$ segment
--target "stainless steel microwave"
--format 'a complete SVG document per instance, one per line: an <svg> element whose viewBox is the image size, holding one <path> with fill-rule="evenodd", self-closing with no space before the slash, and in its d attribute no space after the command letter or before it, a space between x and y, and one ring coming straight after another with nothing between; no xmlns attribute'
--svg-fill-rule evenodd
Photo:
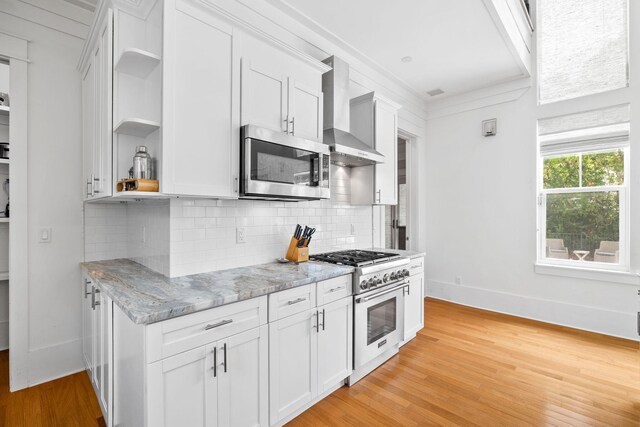
<svg viewBox="0 0 640 427"><path fill-rule="evenodd" d="M245 124L241 129L240 167L241 171L240 197L258 199L304 200L330 199L330 183L329 179L330 157L329 147L325 144L305 139L284 133Z"/></svg>

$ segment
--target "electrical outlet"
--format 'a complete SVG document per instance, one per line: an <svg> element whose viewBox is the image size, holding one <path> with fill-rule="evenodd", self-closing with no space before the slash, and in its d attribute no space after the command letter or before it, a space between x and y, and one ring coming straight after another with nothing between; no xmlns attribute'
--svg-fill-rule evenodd
<svg viewBox="0 0 640 427"><path fill-rule="evenodd" d="M236 230L236 243L246 243L246 228L244 227L237 227Z"/></svg>
<svg viewBox="0 0 640 427"><path fill-rule="evenodd" d="M462 283L462 279L461 276L455 276L455 284L460 285Z"/></svg>
<svg viewBox="0 0 640 427"><path fill-rule="evenodd" d="M52 229L50 228L44 228L39 230L39 242L42 243L51 243L52 239Z"/></svg>

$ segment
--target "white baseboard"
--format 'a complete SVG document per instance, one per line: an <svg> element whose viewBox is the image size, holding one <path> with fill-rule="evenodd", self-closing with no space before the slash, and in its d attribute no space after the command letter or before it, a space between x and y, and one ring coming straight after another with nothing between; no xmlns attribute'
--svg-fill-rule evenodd
<svg viewBox="0 0 640 427"><path fill-rule="evenodd" d="M9 349L9 322L10 321L6 320L4 321L0 321L0 351Z"/></svg>
<svg viewBox="0 0 640 427"><path fill-rule="evenodd" d="M427 297L453 302L459 304L520 317L597 333L633 340L640 341L637 331L637 314L601 309L597 307L578 305L502 292L444 282L429 280L426 286Z"/></svg>
<svg viewBox="0 0 640 427"><path fill-rule="evenodd" d="M53 380L85 370L82 354L82 341L78 339L51 346L29 351L29 358L28 365L29 369L28 378L28 387L33 386Z"/></svg>

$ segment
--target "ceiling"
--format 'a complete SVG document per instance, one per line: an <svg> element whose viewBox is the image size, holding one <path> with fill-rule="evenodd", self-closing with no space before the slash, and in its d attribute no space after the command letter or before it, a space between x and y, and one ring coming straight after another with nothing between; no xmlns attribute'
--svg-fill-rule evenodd
<svg viewBox="0 0 640 427"><path fill-rule="evenodd" d="M97 7L98 0L64 0L67 2L75 5L92 12L95 11L96 5Z"/></svg>
<svg viewBox="0 0 640 427"><path fill-rule="evenodd" d="M283 0L266 0L297 19L307 20L314 29L330 33L391 74L422 98L432 100L489 86L521 76L522 72L485 6L483 1L477 0L347 0L296 0L289 3ZM426 92L441 88L445 93L431 98ZM403 62L402 57L412 57L411 62Z"/></svg>

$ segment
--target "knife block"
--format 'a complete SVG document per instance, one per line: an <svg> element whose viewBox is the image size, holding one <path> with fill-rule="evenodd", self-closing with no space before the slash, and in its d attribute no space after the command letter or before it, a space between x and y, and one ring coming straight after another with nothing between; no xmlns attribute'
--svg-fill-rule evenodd
<svg viewBox="0 0 640 427"><path fill-rule="evenodd" d="M294 262L305 262L309 260L309 247L298 247L299 239L292 237L290 244L285 257L287 259Z"/></svg>

